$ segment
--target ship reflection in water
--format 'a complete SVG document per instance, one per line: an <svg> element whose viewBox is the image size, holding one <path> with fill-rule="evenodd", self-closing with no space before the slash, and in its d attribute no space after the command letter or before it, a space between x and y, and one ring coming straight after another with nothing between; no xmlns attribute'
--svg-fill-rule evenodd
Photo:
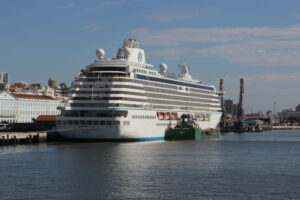
<svg viewBox="0 0 300 200"><path fill-rule="evenodd" d="M158 142L110 143L59 143L55 144L6 147L0 148L0 172L1 182L0 189L1 199L196 199L297 199L300 195L299 187L300 181L299 173L300 165L300 131L273 131L256 134L251 133L239 134L230 133L219 138L211 139L183 141Z"/></svg>

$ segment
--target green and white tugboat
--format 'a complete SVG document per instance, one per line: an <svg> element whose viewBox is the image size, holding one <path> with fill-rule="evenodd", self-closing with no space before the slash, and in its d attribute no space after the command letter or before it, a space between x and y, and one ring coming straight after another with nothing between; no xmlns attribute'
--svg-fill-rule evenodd
<svg viewBox="0 0 300 200"><path fill-rule="evenodd" d="M182 115L176 126L177 127L167 129L165 133L165 140L186 140L195 139L214 138L218 138L220 133L215 130L202 130L199 126L198 128L197 123L194 122L198 119L188 114L183 114L185 115Z"/></svg>

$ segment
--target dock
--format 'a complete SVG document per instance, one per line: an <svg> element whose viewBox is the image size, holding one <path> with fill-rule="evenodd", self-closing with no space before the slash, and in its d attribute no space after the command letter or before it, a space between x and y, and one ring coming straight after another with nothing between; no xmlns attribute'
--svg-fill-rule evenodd
<svg viewBox="0 0 300 200"><path fill-rule="evenodd" d="M23 144L32 144L36 143L45 142L47 141L47 132L43 131L39 131L41 132L0 132L0 146Z"/></svg>
<svg viewBox="0 0 300 200"><path fill-rule="evenodd" d="M293 130L300 129L300 126L272 126L272 130Z"/></svg>

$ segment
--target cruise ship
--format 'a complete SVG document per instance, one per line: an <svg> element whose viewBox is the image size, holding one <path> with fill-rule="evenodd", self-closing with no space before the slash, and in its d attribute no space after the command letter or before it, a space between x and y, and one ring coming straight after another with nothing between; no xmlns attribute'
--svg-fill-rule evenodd
<svg viewBox="0 0 300 200"><path fill-rule="evenodd" d="M204 130L216 129L219 123L221 116L221 107L218 92L213 85L205 84L198 80L193 79L189 73L189 66L186 64L179 65L180 69L179 75L171 74L167 72L167 65L162 62L156 71L152 64L147 64L144 50L139 47L139 43L134 39L126 39L114 58L105 58L105 51L101 49L96 50L97 60L80 71L72 83L69 96L68 105L62 110L61 115L57 120L57 128L59 133L64 137L70 139L93 140L125 140L129 141L150 140L164 140L165 130L176 126L178 121L182 115L187 115L195 119L195 126Z"/></svg>

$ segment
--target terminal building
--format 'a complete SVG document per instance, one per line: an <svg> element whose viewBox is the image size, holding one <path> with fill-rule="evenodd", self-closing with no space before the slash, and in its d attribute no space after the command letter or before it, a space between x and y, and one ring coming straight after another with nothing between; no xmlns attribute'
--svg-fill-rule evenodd
<svg viewBox="0 0 300 200"><path fill-rule="evenodd" d="M294 111L291 107L291 109L286 109L281 112L278 113L278 117L279 116L281 120L290 121L296 121L300 122L300 103L297 107L296 105L296 109Z"/></svg>
<svg viewBox="0 0 300 200"><path fill-rule="evenodd" d="M57 108L61 106L61 101L48 96L39 95L25 94L12 93L2 92L0 95L0 122L17 123L27 123L33 122L33 119L36 119L40 115L60 115L60 110Z"/></svg>

